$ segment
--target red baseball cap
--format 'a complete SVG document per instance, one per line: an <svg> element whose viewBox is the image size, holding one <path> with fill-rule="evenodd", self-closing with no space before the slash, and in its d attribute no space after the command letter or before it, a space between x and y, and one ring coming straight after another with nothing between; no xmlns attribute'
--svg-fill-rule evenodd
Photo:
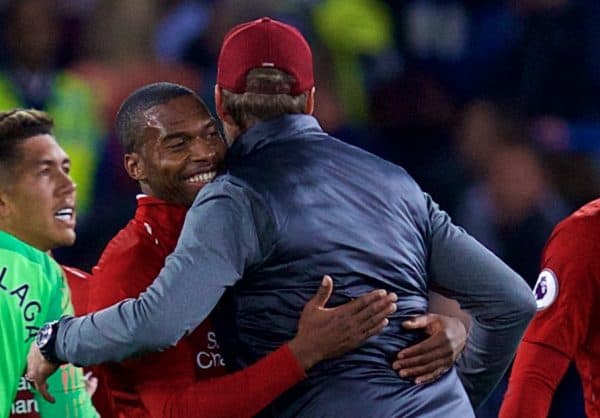
<svg viewBox="0 0 600 418"><path fill-rule="evenodd" d="M264 67L268 67L280 69L295 77L297 83L292 87L291 95L301 94L309 90L314 86L313 65L311 49L301 33L292 26L267 17L259 19L239 25L230 30L224 39L218 60L217 79L217 84L225 89L237 94L244 93L246 88L246 75L251 69Z"/></svg>

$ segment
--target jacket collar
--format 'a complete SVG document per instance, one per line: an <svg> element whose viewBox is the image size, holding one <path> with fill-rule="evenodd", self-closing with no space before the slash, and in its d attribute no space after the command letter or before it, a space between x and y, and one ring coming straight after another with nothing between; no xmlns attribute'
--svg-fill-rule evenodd
<svg viewBox="0 0 600 418"><path fill-rule="evenodd" d="M314 133L322 133L323 131L318 122L313 116L304 114L291 114L267 121L260 122L247 130L235 140L228 150L226 159L228 164L236 162L245 156L275 141L281 141L311 132Z"/></svg>

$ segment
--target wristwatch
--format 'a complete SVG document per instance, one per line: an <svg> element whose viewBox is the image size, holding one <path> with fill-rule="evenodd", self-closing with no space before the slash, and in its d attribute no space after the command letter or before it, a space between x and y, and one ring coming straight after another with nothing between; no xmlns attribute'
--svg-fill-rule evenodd
<svg viewBox="0 0 600 418"><path fill-rule="evenodd" d="M54 321L45 324L40 328L37 334L36 339L36 344L45 359L50 362L59 365L67 363L62 361L56 357L55 351L55 347L56 337L58 329L59 323L58 321Z"/></svg>

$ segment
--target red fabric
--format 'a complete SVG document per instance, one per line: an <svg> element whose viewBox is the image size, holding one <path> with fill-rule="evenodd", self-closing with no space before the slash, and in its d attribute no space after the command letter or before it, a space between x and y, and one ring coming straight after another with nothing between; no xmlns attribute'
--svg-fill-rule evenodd
<svg viewBox="0 0 600 418"><path fill-rule="evenodd" d="M245 93L246 89L246 75L252 68L273 67L285 71L294 77L296 81L290 93L296 95L306 92L314 86L312 53L310 47L302 35L296 28L278 21L266 17L239 25L230 30L224 39L218 60L217 77L217 85L235 93Z"/></svg>
<svg viewBox="0 0 600 418"><path fill-rule="evenodd" d="M65 266L61 266L65 275L71 294L72 303L74 308L75 315L78 316L88 313L88 304L89 282L91 275L88 273L73 267Z"/></svg>
<svg viewBox="0 0 600 418"><path fill-rule="evenodd" d="M538 312L525 334L523 342L519 348L508 391L512 394L520 388L526 388L521 396L508 396L502 409L507 411L503 417L534 417L546 415L520 414L522 409L539 402L539 411L547 411L550 405L546 393L549 389L552 395L557 383L562 377L569 362L574 361L581 378L584 391L586 415L591 418L600 418L600 332L600 324L597 311L600 301L600 199L586 205L558 225L547 243L542 259L542 268L552 271L558 283L558 293L554 303ZM546 399L542 406L540 398ZM538 383L542 377L544 384ZM541 388L539 392L531 388Z"/></svg>
<svg viewBox="0 0 600 418"><path fill-rule="evenodd" d="M16 397L11 409L10 418L40 418L40 415L37 411L37 404L33 397L33 393L31 391L31 385L22 378L20 380Z"/></svg>
<svg viewBox="0 0 600 418"><path fill-rule="evenodd" d="M547 417L552 401L553 395L570 362L568 357L552 348L545 346L524 341L520 347L514 363L509 383L498 418L514 418L518 417L529 418L540 418Z"/></svg>
<svg viewBox="0 0 600 418"><path fill-rule="evenodd" d="M77 316L88 313L88 300L91 274L73 267L66 266L62 266L71 293L71 297L74 311ZM113 412L114 406L110 392L101 368L97 367L89 367L84 370L86 373L91 371L94 377L98 378L98 386L96 391L92 398L93 404L102 418L114 418Z"/></svg>
<svg viewBox="0 0 600 418"><path fill-rule="evenodd" d="M306 373L298 367L296 359L286 344L246 369L229 375L200 382L193 385L176 386L172 385L168 386L158 384L148 385L141 394L145 404L152 405L153 410L163 410L162 418L175 418L179 417L194 418L246 418L254 416L270 403L277 396L304 378Z"/></svg>
<svg viewBox="0 0 600 418"><path fill-rule="evenodd" d="M117 364L108 364L101 367L107 379L118 416L142 418L163 416L166 399L164 391L181 393L183 387L196 388L192 383L224 375L226 371L210 320L206 320L196 330L173 347L163 352L149 354ZM112 239L104 251L97 266L93 268L88 305L90 311L101 309L125 298L136 297L150 285L163 266L166 257L174 250L186 213L185 207L168 204L157 199L143 196L138 199L138 207L134 219ZM230 408L222 412L231 415L238 410L238 399L244 399L249 387L267 387L273 390L269 398L269 402L294 383L285 375L277 388L268 385L277 374L274 370L291 368L298 374L299 366L295 360L291 362L289 357L276 356L266 366L250 372L244 371L232 376L210 380L210 385L205 382L199 384L201 388L220 384L224 395L228 397L226 402L210 397L188 398L190 410L200 411L212 408L213 402L219 402L219 407ZM255 405L265 405L257 392ZM253 378L252 386L247 386L248 374Z"/></svg>

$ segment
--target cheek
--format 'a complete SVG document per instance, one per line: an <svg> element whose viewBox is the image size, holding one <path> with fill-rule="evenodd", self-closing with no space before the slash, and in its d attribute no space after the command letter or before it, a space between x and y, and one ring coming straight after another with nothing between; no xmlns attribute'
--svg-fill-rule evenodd
<svg viewBox="0 0 600 418"><path fill-rule="evenodd" d="M159 171L166 172L173 172L180 171L184 166L189 153L181 151L182 152L171 152L163 151L158 154L157 162L157 166Z"/></svg>
<svg viewBox="0 0 600 418"><path fill-rule="evenodd" d="M217 151L216 151L220 161L224 161L227 148L225 144L223 143L222 143L217 147Z"/></svg>

